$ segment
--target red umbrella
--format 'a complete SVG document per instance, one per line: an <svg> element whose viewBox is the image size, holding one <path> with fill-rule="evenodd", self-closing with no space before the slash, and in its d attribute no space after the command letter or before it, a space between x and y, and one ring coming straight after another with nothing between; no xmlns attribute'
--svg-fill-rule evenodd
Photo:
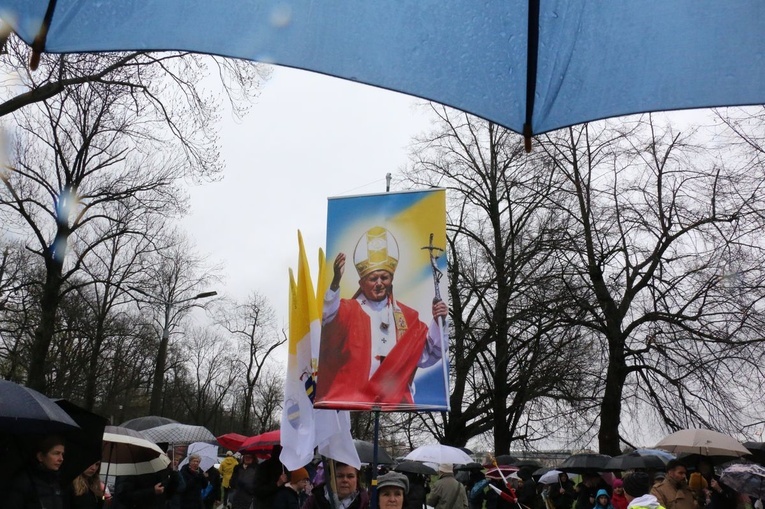
<svg viewBox="0 0 765 509"><path fill-rule="evenodd" d="M252 453L258 455L266 455L271 453L273 446L280 445L280 430L275 430L247 438L240 446L239 451L245 453Z"/></svg>
<svg viewBox="0 0 765 509"><path fill-rule="evenodd" d="M247 436L236 433L228 433L217 437L216 439L220 445L226 449L233 451L238 451L242 445L248 438Z"/></svg>

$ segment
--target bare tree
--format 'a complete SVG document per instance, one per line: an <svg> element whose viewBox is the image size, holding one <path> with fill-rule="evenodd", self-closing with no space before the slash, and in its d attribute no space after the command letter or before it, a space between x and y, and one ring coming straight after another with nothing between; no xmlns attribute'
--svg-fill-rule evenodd
<svg viewBox="0 0 765 509"><path fill-rule="evenodd" d="M253 406L258 385L265 382L264 377L267 371L267 364L272 353L287 340L285 335L279 335L275 325L275 319L273 311L265 298L254 292L244 304L228 306L219 312L217 321L231 336L236 344L237 359L234 366L238 376L243 378L244 382L243 415L243 423L242 427L246 432L253 429Z"/></svg>
<svg viewBox="0 0 765 509"><path fill-rule="evenodd" d="M750 157L736 157L726 150L716 151L699 142L695 132L680 133L648 116L635 121L607 122L572 128L547 136L541 147L552 169L568 181L551 203L568 221L556 247L562 262L556 284L566 292L570 302L568 322L573 326L588 329L602 344L604 376L599 394L600 418L598 436L601 453L618 454L626 438L620 434L620 424L625 405L654 409L657 417L669 428L676 429L695 424L718 429L736 428L745 417L744 405L753 403L736 392L743 373L762 378L762 299L765 294L765 250L761 241L763 166Z"/></svg>
<svg viewBox="0 0 765 509"><path fill-rule="evenodd" d="M150 311L158 340L158 347L152 385L149 411L153 416L161 413L166 364L172 335L179 322L185 318L192 309L209 305L210 301L206 299L217 294L211 286L219 280L219 267L208 266L205 259L195 252L188 239L177 233L167 238L167 244L158 246L142 272L143 278L141 283L130 287L130 292L142 309Z"/></svg>
<svg viewBox="0 0 765 509"><path fill-rule="evenodd" d="M453 339L451 349L453 390L450 398L451 412L445 416L443 436L439 436L441 421L437 416L422 416L424 423L440 440L458 445L479 434L493 431L495 451L507 452L513 440L535 440L541 438L525 418L527 405L539 398L574 400L579 397L572 389L579 386L579 372L560 368L571 361L571 351L561 346L578 344L577 330L563 329L555 314L543 314L539 311L559 301L557 289L549 280L549 271L557 262L552 255L550 233L558 230L558 219L545 204L557 186L555 177L541 159L524 155L520 138L494 124L440 107L431 106L436 119L435 130L415 142L412 152L412 165L406 176L407 182L417 185L446 187L449 192L449 213L448 217L450 289Z"/></svg>
<svg viewBox="0 0 765 509"><path fill-rule="evenodd" d="M225 338L207 327L193 327L185 331L181 349L184 354L184 364L189 375L188 388L178 399L182 402L192 421L204 425L209 425L214 419L216 415L222 412L224 403L229 393L235 385L236 375L230 368L234 362L230 342Z"/></svg>
<svg viewBox="0 0 765 509"><path fill-rule="evenodd" d="M26 92L18 93L19 83L6 84L5 127L12 131L11 158L0 173L3 186L0 196L0 208L22 220L31 238L27 247L45 262L45 277L40 298L41 317L31 347L28 384L45 391L46 358L55 330L56 313L66 281L80 268L81 260L95 245L84 243L89 238L97 244L108 239L91 237L96 223L116 222L114 208L132 206L142 211L170 215L183 211L184 195L174 184L180 177L214 178L221 168L214 129L218 103L197 85L209 62L221 69L227 63L186 54L155 54L47 55L37 74L26 72L24 46L10 44L9 55L2 61L6 71L15 72ZM235 78L248 92L259 83L258 67L231 64ZM67 261L67 248L72 240L83 242L75 258ZM104 227L112 236L128 233Z"/></svg>

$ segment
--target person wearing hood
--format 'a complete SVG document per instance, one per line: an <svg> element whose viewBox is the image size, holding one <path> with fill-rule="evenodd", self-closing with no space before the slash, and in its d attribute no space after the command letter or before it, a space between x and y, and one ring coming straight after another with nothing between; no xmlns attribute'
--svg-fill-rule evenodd
<svg viewBox="0 0 765 509"><path fill-rule="evenodd" d="M608 493L605 489L599 489L596 495L595 505L593 509L614 509L614 507L611 503L611 500Z"/></svg>
<svg viewBox="0 0 765 509"><path fill-rule="evenodd" d="M623 481L622 479L615 479L612 484L613 492L611 499L611 503L615 509L627 509L628 501L624 492Z"/></svg>
<svg viewBox="0 0 765 509"><path fill-rule="evenodd" d="M223 501L224 506L229 504L229 496L231 489L231 480L235 468L239 463L231 451L228 451L225 458L222 460L218 469L222 477Z"/></svg>
<svg viewBox="0 0 765 509"><path fill-rule="evenodd" d="M569 478L567 472L561 472L558 476L558 483L551 485L549 491L549 497L556 509L571 509L576 499L576 493L574 489L574 483Z"/></svg>
<svg viewBox="0 0 765 509"><path fill-rule="evenodd" d="M655 496L650 494L651 488L651 478L644 472L634 472L626 475L623 479L623 487L625 496L628 501L628 509L665 509L659 502Z"/></svg>

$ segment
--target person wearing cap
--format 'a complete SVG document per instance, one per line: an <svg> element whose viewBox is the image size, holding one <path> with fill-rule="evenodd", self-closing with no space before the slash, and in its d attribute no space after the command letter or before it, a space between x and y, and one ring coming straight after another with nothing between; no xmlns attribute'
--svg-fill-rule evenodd
<svg viewBox="0 0 765 509"><path fill-rule="evenodd" d="M221 462L218 469L221 475L222 481L222 499L224 506L228 506L229 502L229 496L231 489L230 481L233 475L234 469L238 464L238 462L231 451L227 451L226 456Z"/></svg>
<svg viewBox="0 0 765 509"><path fill-rule="evenodd" d="M613 493L611 498L611 502L614 508L615 509L627 509L628 503L629 503L624 493L623 480L618 478L613 481L612 487L613 489Z"/></svg>
<svg viewBox="0 0 765 509"><path fill-rule="evenodd" d="M409 490L409 479L404 475L400 473L392 471L377 477L377 484L378 506L381 509L403 509L405 502L406 495Z"/></svg>
<svg viewBox="0 0 765 509"><path fill-rule="evenodd" d="M655 496L650 494L651 488L651 480L648 474L644 472L638 471L626 474L623 479L623 486L624 494L628 502L628 509L665 509L659 502Z"/></svg>
<svg viewBox="0 0 765 509"><path fill-rule="evenodd" d="M339 462L335 464L334 475L336 488L336 492L331 492L325 483L319 484L312 490L310 495L302 507L302 509L329 509L333 507L337 509L368 509L370 500L366 491L359 489L358 484L359 473L355 467ZM335 500L334 504L329 503L331 498ZM328 477L330 473L325 473Z"/></svg>
<svg viewBox="0 0 765 509"><path fill-rule="evenodd" d="M448 306L441 300L432 303L432 320L429 327L420 320L418 312L397 300L393 292L393 281L399 258L397 241L387 229L378 226L367 231L359 240L354 251L354 264L359 277L359 288L351 299L340 299L340 282L345 270L346 255L340 252L333 262L333 278L324 298L319 364L321 371L316 393L317 401L330 401L336 409L340 403L350 409L366 409L373 404L391 407L413 404L412 387L416 370L434 365L442 358L441 330L438 322L448 317Z"/></svg>
<svg viewBox="0 0 765 509"><path fill-rule="evenodd" d="M651 492L663 506L669 509L698 509L698 505L696 501L693 493L688 486L686 478L687 472L686 466L681 463L677 460L671 460L667 463L666 470L666 478L660 483L652 488Z"/></svg>
<svg viewBox="0 0 765 509"><path fill-rule="evenodd" d="M309 479L309 474L305 468L301 468L290 472L289 477L289 482L281 486L274 495L272 503L270 507L273 509L299 509L301 505L300 497L300 493L304 491Z"/></svg>
<svg viewBox="0 0 765 509"><path fill-rule="evenodd" d="M458 482L454 476L452 464L440 464L438 470L439 478L434 484L431 491L426 500L427 505L431 506L436 509L468 509L468 500L466 492L462 484Z"/></svg>

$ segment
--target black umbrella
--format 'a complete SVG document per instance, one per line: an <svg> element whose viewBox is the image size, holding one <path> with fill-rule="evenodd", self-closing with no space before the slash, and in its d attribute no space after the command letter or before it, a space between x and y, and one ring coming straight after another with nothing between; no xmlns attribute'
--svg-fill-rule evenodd
<svg viewBox="0 0 765 509"><path fill-rule="evenodd" d="M56 400L56 404L61 408L79 425L80 429L64 432L65 441L65 459L61 466L60 475L62 480L67 483L73 480L91 465L101 460L102 450L102 439L105 427L108 422L106 418L86 410L66 400Z"/></svg>
<svg viewBox="0 0 765 509"><path fill-rule="evenodd" d="M177 423L177 421L169 418L158 416L144 416L128 420L119 425L121 427L141 431L171 423Z"/></svg>
<svg viewBox="0 0 765 509"><path fill-rule="evenodd" d="M5 380L0 380L0 432L15 434L51 434L60 433L78 428L78 424L60 407L53 400L30 388Z"/></svg>
<svg viewBox="0 0 765 509"><path fill-rule="evenodd" d="M543 465L537 461L528 459L520 459L510 465L515 466L521 468L529 468L535 470L539 469L543 467Z"/></svg>
<svg viewBox="0 0 765 509"><path fill-rule="evenodd" d="M393 470L399 472L404 472L416 474L431 475L436 475L436 470L428 466L421 462L413 461L404 461L395 466Z"/></svg>
<svg viewBox="0 0 765 509"><path fill-rule="evenodd" d="M762 464L765 464L765 442L747 442L743 444L751 453L751 455L755 462Z"/></svg>
<svg viewBox="0 0 765 509"><path fill-rule="evenodd" d="M666 464L663 459L658 456L650 455L642 455L633 451L629 453L611 458L607 463L605 469L607 471L620 471L640 469L665 470Z"/></svg>
<svg viewBox="0 0 765 509"><path fill-rule="evenodd" d="M374 457L374 444L370 442L354 439L353 442L361 462L370 464L373 463ZM395 463L394 461L387 451L378 445L377 464L391 464Z"/></svg>
<svg viewBox="0 0 765 509"><path fill-rule="evenodd" d="M557 469L562 471L574 473L596 472L606 470L606 466L611 458L611 456L591 453L583 453L579 454L575 454L567 458Z"/></svg>
<svg viewBox="0 0 765 509"><path fill-rule="evenodd" d="M520 460L508 454L502 454L504 455L499 455L495 457L495 458L497 465L513 465Z"/></svg>
<svg viewBox="0 0 765 509"><path fill-rule="evenodd" d="M479 463L475 462L472 462L454 467L455 472L456 471L471 470L481 470L485 467Z"/></svg>

